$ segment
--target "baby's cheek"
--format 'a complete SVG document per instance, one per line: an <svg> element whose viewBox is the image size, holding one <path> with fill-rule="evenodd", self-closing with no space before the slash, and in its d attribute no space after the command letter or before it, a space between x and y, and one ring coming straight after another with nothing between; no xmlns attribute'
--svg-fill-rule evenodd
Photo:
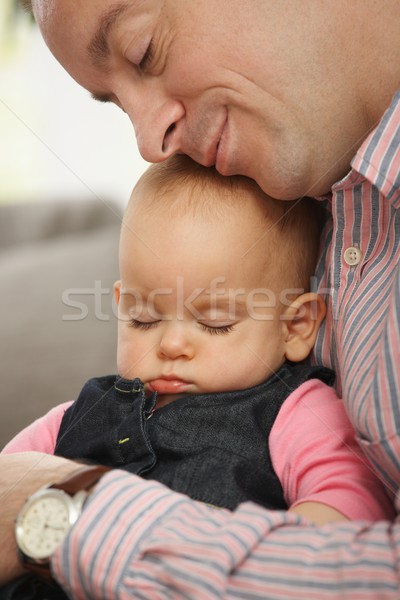
<svg viewBox="0 0 400 600"><path fill-rule="evenodd" d="M146 341L139 340L141 336L128 337L118 340L117 355L117 366L119 375L127 379L131 379L138 377L145 382L149 379L152 371L151 367L154 369L157 359L154 343L148 343L147 338L151 339L147 331L146 334Z"/></svg>
<svg viewBox="0 0 400 600"><path fill-rule="evenodd" d="M117 366L119 375L125 378L130 379L136 376L134 372L135 365L137 361L136 352L132 349L130 344L126 342L119 340L117 350Z"/></svg>
<svg viewBox="0 0 400 600"><path fill-rule="evenodd" d="M239 356L235 356L234 353L228 351L210 354L205 371L207 375L209 390L214 392L225 391L240 389L247 387L247 377L248 373L244 374Z"/></svg>

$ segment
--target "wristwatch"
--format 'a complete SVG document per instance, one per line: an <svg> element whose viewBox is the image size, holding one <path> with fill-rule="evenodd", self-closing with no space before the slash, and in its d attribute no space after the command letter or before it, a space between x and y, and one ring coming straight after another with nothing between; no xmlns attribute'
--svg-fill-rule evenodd
<svg viewBox="0 0 400 600"><path fill-rule="evenodd" d="M18 515L16 523L16 536L19 558L25 568L36 575L48 581L53 581L50 569L50 559L54 552L62 542L72 526L76 522L80 515L89 490L110 468L102 466L90 466L86 465L73 473L61 482L48 485L40 489L29 497Z"/></svg>

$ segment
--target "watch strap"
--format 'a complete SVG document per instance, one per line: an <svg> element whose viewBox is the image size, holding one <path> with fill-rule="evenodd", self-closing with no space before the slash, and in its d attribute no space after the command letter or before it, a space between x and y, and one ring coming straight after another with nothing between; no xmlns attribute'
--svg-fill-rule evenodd
<svg viewBox="0 0 400 600"><path fill-rule="evenodd" d="M82 490L89 490L106 472L110 471L110 467L99 465L85 465L72 473L60 482L51 484L48 488L59 489L65 492L71 496Z"/></svg>
<svg viewBox="0 0 400 600"><path fill-rule="evenodd" d="M29 572L43 580L48 581L46 582L54 584L56 583L51 573L50 566L50 562L42 563L43 564L36 563L28 557L22 555L22 559L23 565Z"/></svg>
<svg viewBox="0 0 400 600"><path fill-rule="evenodd" d="M63 491L72 497L81 490L88 490L97 483L100 478L107 472L111 470L110 467L106 467L101 465L84 465L79 469L74 471L60 482L48 485L48 488L58 489ZM50 561L39 564L19 550L19 556L25 568L38 577L50 583L55 583L52 577L50 567Z"/></svg>

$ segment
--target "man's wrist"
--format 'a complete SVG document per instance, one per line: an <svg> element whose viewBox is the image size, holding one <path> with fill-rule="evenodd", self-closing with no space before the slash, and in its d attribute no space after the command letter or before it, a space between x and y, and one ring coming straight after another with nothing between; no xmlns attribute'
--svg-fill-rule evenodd
<svg viewBox="0 0 400 600"><path fill-rule="evenodd" d="M111 469L98 465L84 465L70 473L61 481L42 487L27 499L18 516L16 526L16 535L19 557L25 569L44 579L52 581L50 562L54 553L61 545L72 527L80 517L87 494L87 490L93 487L104 474Z"/></svg>
<svg viewBox="0 0 400 600"><path fill-rule="evenodd" d="M61 480L78 469L83 468L81 464L59 457L33 452L8 455L0 455L0 497L2 501L2 510L0 516L0 528L2 532L2 540L0 546L0 587L26 572L18 561L17 548L15 537L15 524L17 516L28 497L44 486Z"/></svg>

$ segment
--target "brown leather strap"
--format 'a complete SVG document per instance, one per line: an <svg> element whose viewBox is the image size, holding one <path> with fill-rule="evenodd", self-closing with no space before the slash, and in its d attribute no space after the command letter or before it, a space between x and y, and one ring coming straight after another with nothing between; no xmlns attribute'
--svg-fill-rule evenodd
<svg viewBox="0 0 400 600"><path fill-rule="evenodd" d="M25 568L30 572L49 583L56 584L55 580L52 576L50 568L50 564L49 562L41 564L34 563L30 558L23 555L19 551L20 558Z"/></svg>
<svg viewBox="0 0 400 600"><path fill-rule="evenodd" d="M81 490L87 490L95 484L106 472L110 471L109 467L98 465L86 465L75 471L70 474L70 475L60 482L52 484L48 487L62 490L72 496Z"/></svg>
<svg viewBox="0 0 400 600"><path fill-rule="evenodd" d="M106 472L110 471L109 467L97 465L84 465L79 469L74 471L70 475L60 482L50 485L48 487L62 490L72 496L81 490L87 490L95 484ZM55 583L52 577L50 567L50 562L39 564L23 554L19 549L18 553L21 561L26 569L50 583Z"/></svg>

